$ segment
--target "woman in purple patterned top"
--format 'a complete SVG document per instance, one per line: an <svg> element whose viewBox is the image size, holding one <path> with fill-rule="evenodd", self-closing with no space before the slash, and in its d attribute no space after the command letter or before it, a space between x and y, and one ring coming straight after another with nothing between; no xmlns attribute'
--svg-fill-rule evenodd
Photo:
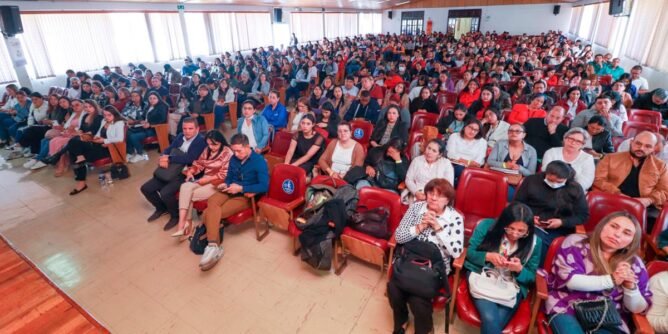
<svg viewBox="0 0 668 334"><path fill-rule="evenodd" d="M573 304L582 301L591 301L610 297L623 318L628 319L629 314L645 312L649 308L651 293L648 287L648 275L642 260L636 255L640 246L642 230L635 217L625 212L615 212L602 219L591 236L575 234L568 236L557 253L548 278L549 297L546 302L546 308L551 328L555 334L565 333L576 334L585 332L575 316ZM602 328L594 333L630 333L628 325L624 324L618 328Z"/></svg>

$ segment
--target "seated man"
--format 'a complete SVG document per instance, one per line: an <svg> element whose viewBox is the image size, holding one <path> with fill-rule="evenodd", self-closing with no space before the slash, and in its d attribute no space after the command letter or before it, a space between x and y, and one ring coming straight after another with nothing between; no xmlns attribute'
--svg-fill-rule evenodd
<svg viewBox="0 0 668 334"><path fill-rule="evenodd" d="M596 98L593 108L583 111L576 115L571 124L571 128L577 127L584 128L587 126L589 119L596 115L602 116L606 122L606 129L614 136L622 136L622 121L620 117L612 113L611 110L614 99L610 94L602 94Z"/></svg>
<svg viewBox="0 0 668 334"><path fill-rule="evenodd" d="M211 269L223 255L222 242L220 235L221 220L233 215L241 211L251 207L251 199L244 195L265 193L268 189L269 183L268 167L264 158L250 147L248 138L243 134L236 134L231 138L230 146L234 154L230 161L227 176L224 183L218 186L219 191L209 198L207 208L204 212L203 219L206 229L208 244L201 259L199 266L202 271Z"/></svg>
<svg viewBox="0 0 668 334"><path fill-rule="evenodd" d="M179 217L178 199L176 195L185 179L184 175L180 172L171 180L163 180L156 178L155 173L152 178L141 186L141 192L151 204L155 207L155 211L147 220L150 222L154 221L163 215L169 213L171 218L164 227L165 232L177 225ZM193 118L187 118L183 120L182 131L162 154L159 161L159 168L168 168L170 164L178 164L182 166L188 166L199 157L206 146L206 142L203 136L199 134L199 130L197 120ZM174 150L179 150L181 154L175 154Z"/></svg>
<svg viewBox="0 0 668 334"><path fill-rule="evenodd" d="M668 170L665 163L653 155L654 150L658 140L652 132L644 131L635 136L631 143L631 148L629 152L619 152L606 155L597 165L593 189L615 194L622 194L639 200L648 210L648 231L652 230L651 226L663 204L668 198Z"/></svg>
<svg viewBox="0 0 668 334"><path fill-rule="evenodd" d="M268 95L269 104L264 107L262 114L272 128L274 132L283 129L287 126L288 116L287 110L284 105L279 102L279 93L273 89Z"/></svg>
<svg viewBox="0 0 668 334"><path fill-rule="evenodd" d="M536 149L537 156L542 158L545 152L550 148L563 146L563 136L568 131L568 127L562 124L565 113L565 109L559 106L555 106L550 110L545 118L531 118L524 123L526 134L525 141L530 145Z"/></svg>
<svg viewBox="0 0 668 334"><path fill-rule="evenodd" d="M538 94L545 95L545 100L543 104L543 109L546 110L552 109L550 108L555 105L555 101L558 100L555 93L551 91L547 91L547 83L542 80L535 82L531 94L526 94L519 99L516 103L525 104L530 104L534 96Z"/></svg>
<svg viewBox="0 0 668 334"><path fill-rule="evenodd" d="M344 120L351 121L358 118L362 118L374 124L377 122L380 111L380 107L375 99L372 99L369 91L362 91L359 98L352 103L348 109L344 117Z"/></svg>
<svg viewBox="0 0 668 334"><path fill-rule="evenodd" d="M659 112L662 114L664 121L664 125L668 125L668 93L664 88L659 88L650 92L642 94L634 101L633 106L634 109L654 110Z"/></svg>
<svg viewBox="0 0 668 334"><path fill-rule="evenodd" d="M660 159L668 164L668 147L666 144L666 139L658 133L653 133L657 138L657 144L654 149L654 155ZM633 138L629 138L621 142L617 148L617 152L626 152L630 151L631 143L633 140Z"/></svg>

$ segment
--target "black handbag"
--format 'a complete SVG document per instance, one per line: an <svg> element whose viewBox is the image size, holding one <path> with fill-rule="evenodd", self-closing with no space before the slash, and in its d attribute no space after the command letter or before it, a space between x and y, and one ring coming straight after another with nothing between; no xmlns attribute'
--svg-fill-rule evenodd
<svg viewBox="0 0 668 334"><path fill-rule="evenodd" d="M609 297L591 301L583 301L574 303L573 307L579 323L586 332L594 332L603 329L615 332L620 332L618 328L623 324L622 319L613 302Z"/></svg>
<svg viewBox="0 0 668 334"><path fill-rule="evenodd" d="M416 238L404 244L400 245L395 253L391 278L400 289L412 295L430 299L438 296L441 288L445 287L447 298L449 297L449 288L447 280L445 276L445 265L437 246L431 242L421 241Z"/></svg>
<svg viewBox="0 0 668 334"><path fill-rule="evenodd" d="M192 235L189 239L190 243L189 245L192 252L198 255L202 255L205 249L208 244L206 233L206 225L202 224L195 228ZM220 240L222 245L224 234L224 228L221 224L220 231Z"/></svg>
<svg viewBox="0 0 668 334"><path fill-rule="evenodd" d="M114 163L110 168L110 174L112 179L117 180L121 180L126 179L130 177L129 169L128 168L125 164L119 163Z"/></svg>
<svg viewBox="0 0 668 334"><path fill-rule="evenodd" d="M387 240L389 239L390 235L387 222L389 217L389 210L384 207L378 207L373 209L364 211L356 211L350 218L348 224L351 228L377 238L381 238Z"/></svg>
<svg viewBox="0 0 668 334"><path fill-rule="evenodd" d="M366 171L364 167L362 166L356 166L351 168L346 172L346 173L343 179L349 184L354 185L358 181L367 177Z"/></svg>
<svg viewBox="0 0 668 334"><path fill-rule="evenodd" d="M170 182L175 179L181 175L185 164L175 163L170 162L167 168L157 167L153 174L154 178L164 182ZM181 156L186 154L179 149L173 149L170 154L170 156Z"/></svg>

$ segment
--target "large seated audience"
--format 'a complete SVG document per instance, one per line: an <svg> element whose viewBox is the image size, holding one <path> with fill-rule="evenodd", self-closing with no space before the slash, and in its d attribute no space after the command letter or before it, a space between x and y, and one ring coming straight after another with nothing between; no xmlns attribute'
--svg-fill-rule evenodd
<svg viewBox="0 0 668 334"><path fill-rule="evenodd" d="M222 55L213 62L187 58L181 70L165 63L162 73L129 63L130 72L105 67L102 74L69 71L65 88L55 88L46 95L8 84L0 111L0 144L10 151L8 159L30 158L22 167L36 171L54 164L56 177L73 170L76 184L70 195L85 192L88 167L106 159L155 170L140 191L155 209L148 219L149 223L169 214L164 230L178 229L172 236L182 241L193 235L196 225L204 223L207 244L198 266L204 271L213 268L223 255L222 225L237 213L256 208L256 201L268 195L274 165L268 155L279 154L279 164L304 171L310 183L325 179L353 185L361 193L370 187L401 198L401 221L384 241L397 249L394 259L384 255L389 268L409 253L439 264L441 279L463 269L461 284L470 284L471 298L457 298L455 304L470 302L480 315L478 324L482 333L501 333L523 309L522 302L541 303L538 327L550 327L554 333L623 333L648 325L634 320L642 314L656 332L668 332L668 276L665 271L650 278L645 264L668 259L668 173L665 141L668 135L668 91L648 85L640 65L625 69L611 54L594 54L592 47L553 31L534 36L490 33L467 33L457 40L449 34L416 35L371 35L311 42L282 49L271 47ZM401 278L400 271L389 269L387 294L394 318L394 333L405 333L411 310L414 333L433 333L433 302L441 290L425 295ZM510 186L503 210L495 216L476 217L472 227L457 198L461 192L488 193L494 188L458 186L464 176L476 172L502 178ZM646 218L622 211L611 211L589 231L582 229L593 216L588 198L595 192L633 201L646 209ZM165 140L170 142L155 163L147 162L146 146ZM506 291L483 293L480 281L503 280ZM294 184L283 182L281 192L292 194ZM283 132L288 132L286 143L273 145ZM605 308L593 324L587 313L600 311ZM445 295L461 293L458 285L446 290ZM465 225L473 231L470 239L464 236ZM222 133L234 133L228 141ZM494 205L480 200L478 206Z"/></svg>

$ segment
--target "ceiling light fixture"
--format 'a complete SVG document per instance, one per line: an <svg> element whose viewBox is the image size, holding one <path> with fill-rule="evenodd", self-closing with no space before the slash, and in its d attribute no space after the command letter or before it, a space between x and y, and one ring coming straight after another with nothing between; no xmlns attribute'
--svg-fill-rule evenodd
<svg viewBox="0 0 668 334"><path fill-rule="evenodd" d="M398 6L410 3L410 1L403 1L405 2L396 3L395 6Z"/></svg>

